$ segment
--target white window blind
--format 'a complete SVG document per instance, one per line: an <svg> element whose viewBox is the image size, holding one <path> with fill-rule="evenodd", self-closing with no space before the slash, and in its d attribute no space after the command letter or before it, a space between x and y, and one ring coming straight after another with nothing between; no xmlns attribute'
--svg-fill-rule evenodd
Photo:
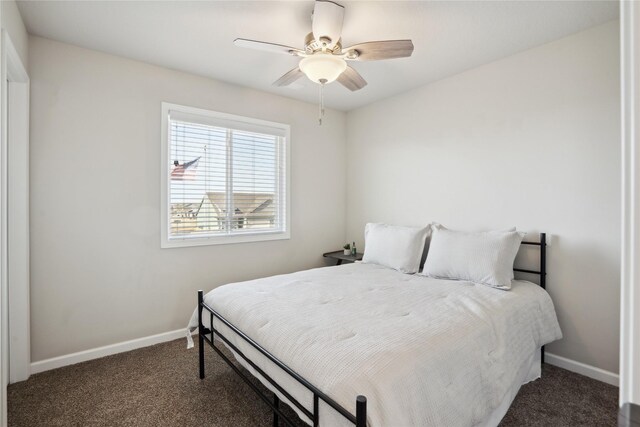
<svg viewBox="0 0 640 427"><path fill-rule="evenodd" d="M167 143L164 159L167 174L166 197L166 233L165 246L181 246L288 238L287 145L288 126L173 105L163 104L163 117L166 113L165 128Z"/></svg>

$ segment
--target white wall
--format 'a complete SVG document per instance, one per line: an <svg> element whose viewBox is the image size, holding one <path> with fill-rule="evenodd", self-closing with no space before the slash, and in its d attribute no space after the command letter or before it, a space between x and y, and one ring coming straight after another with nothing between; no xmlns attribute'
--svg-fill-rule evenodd
<svg viewBox="0 0 640 427"><path fill-rule="evenodd" d="M29 37L15 0L2 0L0 3L2 10L1 20L2 28L6 30L10 37L26 70L28 70L28 39Z"/></svg>
<svg viewBox="0 0 640 427"><path fill-rule="evenodd" d="M40 38L30 38L31 103L31 241L32 361L39 360L185 327L196 303L196 289L208 289L226 283L324 265L321 253L340 247L345 234L346 200L345 188L346 114L328 109L322 128L317 125L317 106ZM292 240L190 248L160 249L160 108L163 101L291 124L291 182Z"/></svg>
<svg viewBox="0 0 640 427"><path fill-rule="evenodd" d="M617 373L618 369L619 313L620 214L619 47L617 22L611 22L348 113L348 165L347 240L355 239L361 246L364 224L370 220L418 226L435 220L456 229L504 228L512 225L527 231L545 231L554 235L548 254L548 289L555 304L565 339L547 347L551 353Z"/></svg>

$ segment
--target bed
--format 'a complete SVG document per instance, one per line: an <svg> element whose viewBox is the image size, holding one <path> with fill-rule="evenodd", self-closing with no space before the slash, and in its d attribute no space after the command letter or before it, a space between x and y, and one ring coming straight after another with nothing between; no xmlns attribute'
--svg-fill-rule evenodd
<svg viewBox="0 0 640 427"><path fill-rule="evenodd" d="M281 412L280 401L290 405L304 422L316 426L414 426L496 426L505 414L521 385L540 377L541 347L562 337L552 302L544 288L528 281L514 280L509 292L469 282L438 279L400 272L374 264L356 263L340 266L320 268L221 286L206 294L199 292L199 306L189 324L190 329L199 328L200 378L204 378L204 343L208 344L243 377L243 372L217 348L220 341L231 350L236 360L273 392L272 398L247 381L274 412L274 423L294 424ZM544 286L545 267L544 238L542 234L541 242L531 243L542 248L540 270L516 270L540 275Z"/></svg>

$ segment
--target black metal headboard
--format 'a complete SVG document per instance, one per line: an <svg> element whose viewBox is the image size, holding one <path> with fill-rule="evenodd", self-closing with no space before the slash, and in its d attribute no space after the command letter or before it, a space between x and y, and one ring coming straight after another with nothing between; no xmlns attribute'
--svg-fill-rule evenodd
<svg viewBox="0 0 640 427"><path fill-rule="evenodd" d="M540 276L540 285L544 290L546 287L546 233L540 233L539 242L523 241L520 243L523 245L540 246L540 253L539 270L522 269L518 268L514 268L514 272L519 272L538 275ZM545 364L545 346L541 346L541 364Z"/></svg>
<svg viewBox="0 0 640 427"><path fill-rule="evenodd" d="M539 242L524 241L520 244L525 245L540 246L540 255L539 270L535 270L515 268L514 269L515 272L520 272L539 275L540 277L540 285L544 290L546 287L546 233L540 233L540 237Z"/></svg>

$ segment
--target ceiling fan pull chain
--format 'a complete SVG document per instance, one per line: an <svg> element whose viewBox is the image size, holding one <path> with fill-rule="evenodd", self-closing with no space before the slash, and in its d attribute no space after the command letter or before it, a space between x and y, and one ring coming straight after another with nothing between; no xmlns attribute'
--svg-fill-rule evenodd
<svg viewBox="0 0 640 427"><path fill-rule="evenodd" d="M318 118L319 126L323 125L322 124L322 85L320 85L319 92L319 109L318 114L319 114Z"/></svg>
<svg viewBox="0 0 640 427"><path fill-rule="evenodd" d="M320 85L319 94L319 123L320 127L322 124L322 120L324 116L324 100L323 91L325 83L323 81L322 83L323 78L321 81Z"/></svg>

